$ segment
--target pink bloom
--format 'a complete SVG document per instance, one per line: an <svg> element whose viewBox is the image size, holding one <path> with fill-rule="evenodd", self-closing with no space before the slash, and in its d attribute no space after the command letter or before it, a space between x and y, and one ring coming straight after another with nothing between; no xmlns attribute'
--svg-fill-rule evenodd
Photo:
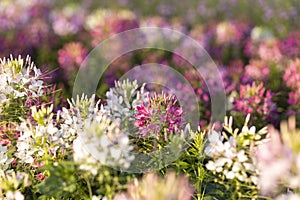
<svg viewBox="0 0 300 200"><path fill-rule="evenodd" d="M183 111L181 107L177 105L177 101L174 95L167 95L163 93L162 94L149 97L148 103L144 103L136 107L137 115L136 113L135 118L134 125L139 128L141 135L146 136L153 135L157 136L161 136L161 135L165 129L169 133L173 133L177 131L182 125L182 119Z"/></svg>
<svg viewBox="0 0 300 200"><path fill-rule="evenodd" d="M166 199L191 200L194 190L191 186L187 177L182 176L178 176L173 172L167 172L163 179L156 175L158 174L151 173L144 175L142 179L138 180L136 179L131 183L127 184L127 193L120 193L116 195L113 200L128 200L141 199L145 200Z"/></svg>
<svg viewBox="0 0 300 200"><path fill-rule="evenodd" d="M272 101L273 94L268 90L266 90L263 84L264 83L257 84L254 82L250 85L251 84L245 85L240 85L239 92L239 97L235 98L233 102L233 110L238 112L242 112L246 116L249 112L254 118L254 120L265 120L268 122L274 123L278 123L278 118L277 120L278 115L277 108L276 104Z"/></svg>
<svg viewBox="0 0 300 200"><path fill-rule="evenodd" d="M270 140L267 142L260 145L256 153L257 165L258 169L260 173L259 183L261 192L264 195L272 195L280 185L281 189L283 187L282 183L288 178L290 174L293 161L295 159L293 151L285 144L281 141L280 133L275 129L273 127L269 127L269 132Z"/></svg>
<svg viewBox="0 0 300 200"><path fill-rule="evenodd" d="M286 85L292 89L295 89L300 88L300 59L295 59L297 60L292 61L290 65L286 68L285 73L283 77L284 81L285 81Z"/></svg>
<svg viewBox="0 0 300 200"><path fill-rule="evenodd" d="M58 53L59 55L58 60L61 67L65 70L69 72L73 72L77 70L80 66L80 65L83 61L87 55L88 51L84 48L82 44L78 42L70 42L72 43L65 44L61 50L60 49Z"/></svg>
<svg viewBox="0 0 300 200"><path fill-rule="evenodd" d="M0 125L0 145L11 146L15 140L19 137L19 135L15 129L16 128L12 123L8 122L7 122Z"/></svg>
<svg viewBox="0 0 300 200"><path fill-rule="evenodd" d="M282 55L280 51L278 46L278 42L275 40L267 40L269 41L262 42L259 46L258 50L258 54L260 57L262 59L266 61L278 62L279 61L282 59Z"/></svg>
<svg viewBox="0 0 300 200"><path fill-rule="evenodd" d="M251 79L255 80L259 80L264 81L268 79L270 74L270 70L269 65L268 63L262 60L251 59L249 64L245 67L245 75L250 77Z"/></svg>
<svg viewBox="0 0 300 200"><path fill-rule="evenodd" d="M223 44L221 45L228 44L236 44L240 43L245 36L246 33L249 32L249 24L245 23L238 23L234 21L224 21L226 22L219 23L216 27L216 40L217 44Z"/></svg>
<svg viewBox="0 0 300 200"><path fill-rule="evenodd" d="M123 32L131 29L138 28L139 24L137 20L131 17L111 16L110 17L106 17L99 22L99 24L89 33L93 36L92 45L95 47L102 41L106 39L115 34Z"/></svg>
<svg viewBox="0 0 300 200"><path fill-rule="evenodd" d="M42 173L37 174L36 176L40 181L44 181L46 178L46 176Z"/></svg>
<svg viewBox="0 0 300 200"><path fill-rule="evenodd" d="M283 77L283 79L285 82L286 86L287 86L292 90L289 94L289 97L288 102L290 106L289 111L288 109L288 114L299 114L300 104L299 106L300 98L300 59L295 59L297 60L292 61L290 65L286 68L285 73Z"/></svg>

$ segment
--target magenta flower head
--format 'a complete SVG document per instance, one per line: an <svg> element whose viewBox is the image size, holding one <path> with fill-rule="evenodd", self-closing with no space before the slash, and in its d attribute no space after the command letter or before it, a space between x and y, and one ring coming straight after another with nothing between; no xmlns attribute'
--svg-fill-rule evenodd
<svg viewBox="0 0 300 200"><path fill-rule="evenodd" d="M281 42L279 46L280 49L282 53L290 58L292 58L299 57L300 55L300 31L296 31L289 34L286 39Z"/></svg>
<svg viewBox="0 0 300 200"><path fill-rule="evenodd" d="M286 84L286 86L291 87L289 88L297 90L296 89L300 88L300 59L295 59L297 60L292 61L285 71L283 78Z"/></svg>
<svg viewBox="0 0 300 200"><path fill-rule="evenodd" d="M258 123L261 121L265 121L270 123L277 124L278 122L278 113L276 104L272 101L273 94L268 90L266 90L263 84L263 83L258 84L254 82L252 84L244 85L240 85L239 93L238 97L233 100L233 110L239 112L240 112L244 115L246 115L250 113L252 116L254 121L257 120L261 120L256 122ZM266 124L261 124L264 125Z"/></svg>
<svg viewBox="0 0 300 200"><path fill-rule="evenodd" d="M300 99L300 59L295 59L297 60L292 61L288 67L286 68L285 73L283 77L283 79L287 87L288 87L292 90L289 94L289 98L288 102L290 106L288 113L293 115L295 114L299 114L300 104L299 105Z"/></svg>
<svg viewBox="0 0 300 200"><path fill-rule="evenodd" d="M62 68L68 72L72 72L77 71L84 59L87 55L88 51L84 48L82 44L78 42L70 42L72 43L65 44L61 50L60 49L58 53L59 55L58 60L61 68Z"/></svg>
<svg viewBox="0 0 300 200"><path fill-rule="evenodd" d="M158 95L156 94L148 97L148 102L140 105L136 107L136 113L135 118L134 125L139 128L139 131L142 136L154 136L158 137L164 134L165 131L168 134L174 133L183 126L183 122L182 118L183 112L182 108L178 104L176 97L173 95L167 95L164 93Z"/></svg>

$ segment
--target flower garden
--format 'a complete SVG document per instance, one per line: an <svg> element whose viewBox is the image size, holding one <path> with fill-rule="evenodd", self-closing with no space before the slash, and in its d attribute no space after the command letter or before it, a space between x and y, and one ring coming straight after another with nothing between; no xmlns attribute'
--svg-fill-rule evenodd
<svg viewBox="0 0 300 200"><path fill-rule="evenodd" d="M147 6L138 1L113 1L109 4L86 0L58 2L35 0L2 0L0 6L0 199L10 200L39 199L165 200L255 199L300 200L300 28L297 22L300 8L296 1L275 1L272 7L270 2L257 0L252 4L244 0L204 1L196 5L167 2L154 1ZM151 42L159 47L172 46L172 52L163 48L138 48L121 54L124 47L129 49L135 41ZM149 27L159 28L165 41L153 33ZM200 54L187 42L192 41L201 48ZM113 41L121 35L121 44ZM108 49L100 51L101 43ZM89 89L90 85L95 85L95 90ZM177 36L184 36L185 40L178 39ZM107 58L116 58L107 62Z"/></svg>

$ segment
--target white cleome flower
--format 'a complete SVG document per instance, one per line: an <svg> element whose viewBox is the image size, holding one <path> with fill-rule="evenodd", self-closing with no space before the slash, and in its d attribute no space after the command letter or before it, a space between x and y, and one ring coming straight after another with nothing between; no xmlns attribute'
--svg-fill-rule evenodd
<svg viewBox="0 0 300 200"><path fill-rule="evenodd" d="M28 55L24 61L20 55L18 58L14 58L11 56L8 58L0 59L0 110L4 110L6 108L10 106L10 103L15 103L19 104L19 101L15 102L18 99L24 100L27 98L35 98L43 95L44 91L45 85L42 79L40 70L32 63Z"/></svg>
<svg viewBox="0 0 300 200"><path fill-rule="evenodd" d="M0 170L6 171L9 167L9 166L13 160L13 158L9 158L7 154L7 147L3 146L0 143Z"/></svg>
<svg viewBox="0 0 300 200"><path fill-rule="evenodd" d="M255 126L248 128L247 124L251 116L248 115L240 133L238 129L233 130L232 126L233 122L232 117L228 118L226 116L225 120L224 129L231 134L230 138L226 133L217 132L214 130L210 130L208 133L206 146L204 150L205 153L210 159L206 165L207 169L215 173L228 179L236 179L242 182L245 182L257 185L258 170L256 168L255 163L255 159L252 153L250 148L250 144L257 145L266 131L265 129L261 129L257 134ZM259 137L255 136L259 135Z"/></svg>
<svg viewBox="0 0 300 200"><path fill-rule="evenodd" d="M23 194L19 191L13 191L15 192L11 191L9 191L6 193L6 197L5 200L24 200L24 198Z"/></svg>
<svg viewBox="0 0 300 200"><path fill-rule="evenodd" d="M87 159L83 159L83 164L95 165L94 159L98 160L98 164L107 165L113 167L129 168L131 162L134 158L130 153L133 148L129 143L129 139L126 133L120 130L119 125L115 122L111 122L108 117L103 116L102 118L88 119L84 120L84 125L82 130L80 130L78 138L83 146L83 148L87 151L89 155L82 158L93 157L91 160ZM80 155L74 155L74 160L80 161Z"/></svg>
<svg viewBox="0 0 300 200"><path fill-rule="evenodd" d="M143 102L146 102L147 100L148 93L144 91L144 84L139 90L138 87L137 81L129 82L129 80L125 80L123 81L116 81L115 83L115 87L110 89L106 94L107 100L107 104L104 108L109 111L110 115L110 118L113 120L119 119L131 121L134 119L134 111L137 105L139 105Z"/></svg>

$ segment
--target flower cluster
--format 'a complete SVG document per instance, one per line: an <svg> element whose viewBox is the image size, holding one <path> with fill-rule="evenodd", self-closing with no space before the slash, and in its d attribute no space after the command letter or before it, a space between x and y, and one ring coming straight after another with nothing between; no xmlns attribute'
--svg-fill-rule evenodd
<svg viewBox="0 0 300 200"><path fill-rule="evenodd" d="M88 17L86 25L91 34L93 38L92 43L91 41L92 46L97 46L100 42L109 37L113 35L121 32L139 27L139 22L135 19L135 15L132 13L128 11L121 11L117 13L113 12L114 11L108 10L99 9L94 12ZM100 18L101 20L98 19Z"/></svg>
<svg viewBox="0 0 300 200"><path fill-rule="evenodd" d="M62 141L60 141L61 137L61 133L58 129L56 123L53 119L53 104L49 107L43 107L39 110L35 107L32 108L32 115L34 122L29 121L31 120L24 120L16 130L20 132L20 136L18 138L16 146L17 150L15 154L14 154L17 159L18 157L19 162L29 164L36 167L44 164L38 161L45 156L56 157L61 154L61 145Z"/></svg>
<svg viewBox="0 0 300 200"><path fill-rule="evenodd" d="M54 33L58 35L59 36L66 36L75 34L81 30L84 23L84 14L85 10L84 7L79 8L75 6L71 6L73 7L62 8L64 9L53 11L51 14L50 18L52 22L52 26Z"/></svg>
<svg viewBox="0 0 300 200"><path fill-rule="evenodd" d="M272 127L269 128L269 140L263 144L260 145L256 154L258 165L257 165L260 172L259 184L261 189L261 194L271 196L277 199L282 199L284 194L291 197L286 199L292 199L291 196L299 198L300 178L300 151L299 144L300 132L294 128L296 128L295 117L290 117L288 122L281 122L281 135L277 130Z"/></svg>
<svg viewBox="0 0 300 200"><path fill-rule="evenodd" d="M1 169L0 171L0 181L1 179L0 186L0 197L9 200L24 200L25 198L23 194L21 193L19 189L23 186L24 187L31 185L31 183L29 179L29 175L25 173L21 172L16 172L12 171L8 173L4 173Z"/></svg>
<svg viewBox="0 0 300 200"><path fill-rule="evenodd" d="M150 4L125 0L104 4L90 0L52 2L48 0L2 0L0 4L0 57L0 108L0 199L133 199L259 199L263 198L282 199L300 199L300 150L298 125L300 110L300 38L297 1L286 1L274 0L272 7L268 1L207 0L190 3L175 1L169 3L157 1ZM192 37L204 50L199 52L185 39L176 40L176 34L168 35L163 30L162 35L170 39L170 43L160 40L158 34L151 34L143 29L136 36L123 37L99 55L105 59L115 57L117 53L135 44L145 44L149 42L155 46L175 48L172 52L153 48L138 49L124 54L110 63L99 82L96 94L89 96L82 96L67 100L71 96L76 72L90 51L111 36L129 30L145 27L155 27L171 29L183 33L186 38ZM227 114L233 117L226 118L223 127L218 120L212 128L209 120L215 120L215 99L221 99L220 92L227 94ZM133 67L149 63L156 63L172 67L188 84L179 81L178 77L171 73L158 73L155 67L132 72ZM132 169L142 172L149 167L158 171L145 175L128 173ZM211 65L214 61L221 79L216 81L216 74ZM130 78L137 81L122 80L122 75L131 71ZM191 129L193 121L200 126L197 131ZM24 55L32 55L39 67L32 63L30 58ZM279 126L280 121L294 115L287 122ZM159 95L160 85L168 89ZM201 119L194 119L192 112L198 113ZM91 69L87 75L95 74L96 67ZM139 84L142 79L154 84ZM250 8L253 12L240 12ZM174 176L182 173L186 178ZM252 121L246 117L250 112ZM162 16L150 15L159 12ZM212 59L207 58L207 52Z"/></svg>
<svg viewBox="0 0 300 200"><path fill-rule="evenodd" d="M264 120L269 123L274 123L278 122L278 113L276 104L272 101L273 94L270 90L266 90L262 82L258 84L254 82L252 84L242 85L241 84L239 90L239 94L238 96L234 98L233 103L232 101L233 106L232 110L238 112L243 113L241 114L245 115L249 113L254 117L253 121L265 119ZM267 124L263 124L261 125L265 125ZM256 122L259 123L258 121Z"/></svg>
<svg viewBox="0 0 300 200"><path fill-rule="evenodd" d="M69 100L69 109L64 107L56 115L53 111L53 104L49 107L43 107L38 110L34 106L31 111L33 120L29 119L23 121L17 128L20 134L17 140L15 157L17 158L19 163L28 164L35 168L42 166L49 161L53 162L64 157L64 155L69 154L73 147L73 157L75 162L79 163L80 169L88 171L95 175L100 164L116 167L128 168L134 157L129 154L132 148L129 143L129 139L126 132L120 129L119 123L111 121L111 117L116 116L110 113L111 109L105 110L103 105L99 105L100 101L95 102L95 95L90 98L83 96L81 98L73 99ZM11 161L3 154L3 164L8 165ZM118 87L116 91L122 91ZM127 88L125 82L123 87Z"/></svg>
<svg viewBox="0 0 300 200"><path fill-rule="evenodd" d="M87 49L85 49L81 43L77 42L70 42L72 43L65 44L62 49L61 48L58 52L58 60L61 68L62 68L67 72L73 72L78 70L81 64L87 55Z"/></svg>
<svg viewBox="0 0 300 200"><path fill-rule="evenodd" d="M289 113L288 112L289 115L294 114L299 114L300 93L300 87L299 83L300 79L300 60L298 59L295 60L290 63L290 64L287 68L283 77L284 80L287 87L288 87L292 90L289 94L289 97L288 102L290 106Z"/></svg>
<svg viewBox="0 0 300 200"><path fill-rule="evenodd" d="M137 113L135 116L135 120L134 125L139 128L139 133L143 136L149 136L156 137L160 135L161 133L166 131L167 134L174 133L180 129L183 125L183 121L182 116L183 116L183 112L182 108L178 105L175 95L167 95L163 93L159 95L150 96L147 103L143 103L143 104L136 107Z"/></svg>
<svg viewBox="0 0 300 200"><path fill-rule="evenodd" d="M106 94L106 98L107 104L104 108L109 111L111 119L114 120L121 120L121 118L123 122L132 122L134 119L135 111L136 107L144 102L148 101L147 100L148 93L144 90L145 85L142 85L140 89L139 90L139 86L136 81L131 82L127 79L128 80L120 81L116 81L115 83L115 87L110 89Z"/></svg>
<svg viewBox="0 0 300 200"><path fill-rule="evenodd" d="M26 104L26 101L30 101L31 99L36 98L43 95L45 86L43 81L41 77L41 72L30 60L29 56L24 60L19 56L16 60L12 56L7 59L5 58L0 60L0 113L5 116L13 106L17 107Z"/></svg>
<svg viewBox="0 0 300 200"><path fill-rule="evenodd" d="M291 58L295 58L300 56L299 46L300 42L300 33L299 31L296 31L292 32L281 42L279 48L280 46L281 51L284 52L284 55L289 57Z"/></svg>
<svg viewBox="0 0 300 200"><path fill-rule="evenodd" d="M232 117L225 119L224 130L222 133L211 130L208 133L208 141L207 145L205 149L205 153L211 158L206 165L206 168L219 176L223 180L227 179L230 180L235 179L239 181L244 183L257 185L258 175L258 171L255 165L255 160L253 159L254 149L260 142L267 133L266 128L264 128L256 132L256 128L253 126L249 128L248 124L250 116L249 114L246 119L243 127L241 130L232 128L233 119ZM231 135L228 138L228 132Z"/></svg>
<svg viewBox="0 0 300 200"><path fill-rule="evenodd" d="M248 65L246 66L245 67L245 75L249 77L250 79L255 80L259 80L263 81L268 79L270 74L270 71L269 64L262 60L258 59L251 59Z"/></svg>
<svg viewBox="0 0 300 200"><path fill-rule="evenodd" d="M190 186L187 178L183 176L179 177L173 172L168 172L163 179L159 177L153 173L147 174L140 180L135 179L132 183L128 184L127 188L127 193L123 193L117 194L114 198L114 200L132 200L143 199L147 200L156 199L178 199L187 200L191 199L194 189Z"/></svg>
<svg viewBox="0 0 300 200"><path fill-rule="evenodd" d="M7 154L7 148L6 146L2 146L0 143L0 166L1 170L6 171L9 167L13 160L13 158L9 158Z"/></svg>
<svg viewBox="0 0 300 200"><path fill-rule="evenodd" d="M229 43L233 43L237 42L241 40L243 36L243 34L239 28L237 24L232 23L228 22L221 22L223 23L219 23L216 28L216 42L220 44Z"/></svg>
<svg viewBox="0 0 300 200"><path fill-rule="evenodd" d="M93 175L97 173L95 166L99 165L99 162L104 165L115 167L127 168L130 166L130 162L135 158L129 153L133 148L129 143L128 134L122 130L117 122L112 122L110 119L107 111L103 109L103 105L98 111L96 103L96 107L94 107L94 114L86 116L88 117L81 119L77 122L78 139L77 137L73 144L74 155L74 159L76 162L83 163L80 168L86 170L90 170ZM78 109L78 105L85 106L81 103L76 106Z"/></svg>

